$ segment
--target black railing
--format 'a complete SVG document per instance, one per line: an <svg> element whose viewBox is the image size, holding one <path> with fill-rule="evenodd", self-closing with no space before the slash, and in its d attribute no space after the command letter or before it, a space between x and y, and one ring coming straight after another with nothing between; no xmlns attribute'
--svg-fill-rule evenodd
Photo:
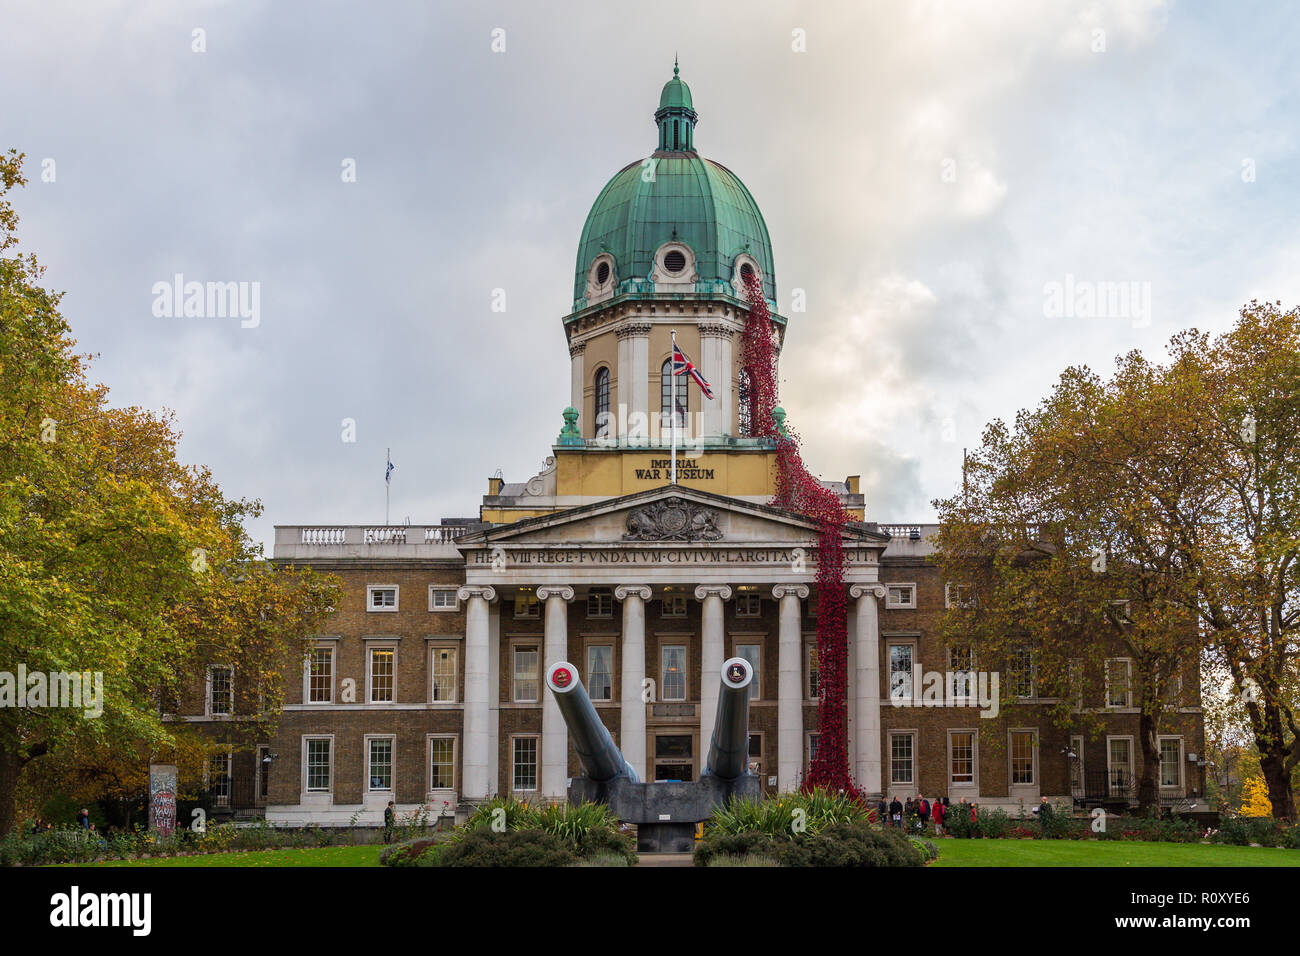
<svg viewBox="0 0 1300 956"><path fill-rule="evenodd" d="M258 809L265 807L266 799L258 787L259 781L254 777L243 775L238 775L231 777L209 779L207 788L201 791L193 802L208 811L216 813Z"/></svg>
<svg viewBox="0 0 1300 956"><path fill-rule="evenodd" d="M1082 775L1076 770L1071 776L1072 795L1076 804L1089 804L1098 805L1112 803L1128 803L1136 798L1136 780L1131 771L1119 769L1086 770Z"/></svg>

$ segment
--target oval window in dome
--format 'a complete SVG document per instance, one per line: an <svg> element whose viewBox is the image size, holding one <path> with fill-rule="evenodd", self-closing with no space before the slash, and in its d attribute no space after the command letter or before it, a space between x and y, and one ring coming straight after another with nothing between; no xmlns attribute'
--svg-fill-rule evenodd
<svg viewBox="0 0 1300 956"><path fill-rule="evenodd" d="M606 261L601 261L597 267L596 272L596 281L598 285L604 285L608 280L610 276L610 264Z"/></svg>
<svg viewBox="0 0 1300 956"><path fill-rule="evenodd" d="M679 250L674 249L667 252L664 258L664 265L667 271L672 274L679 274L685 269L686 263L686 256Z"/></svg>
<svg viewBox="0 0 1300 956"><path fill-rule="evenodd" d="M741 265L740 270L741 279L748 280L754 276L755 272L751 264L747 262Z"/></svg>

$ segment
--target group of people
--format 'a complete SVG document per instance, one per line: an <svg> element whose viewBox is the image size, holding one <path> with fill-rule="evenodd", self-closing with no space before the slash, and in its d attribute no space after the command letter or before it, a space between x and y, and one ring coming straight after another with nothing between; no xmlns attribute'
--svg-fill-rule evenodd
<svg viewBox="0 0 1300 956"><path fill-rule="evenodd" d="M923 796L909 797L903 803L895 794L888 804L881 798L877 806L878 817L888 825L901 829L914 829L919 832L927 832L932 824L935 835L944 833L944 824L951 812L968 813L972 823L976 818L976 805L962 800L955 808L951 806L947 797L935 797L933 801Z"/></svg>

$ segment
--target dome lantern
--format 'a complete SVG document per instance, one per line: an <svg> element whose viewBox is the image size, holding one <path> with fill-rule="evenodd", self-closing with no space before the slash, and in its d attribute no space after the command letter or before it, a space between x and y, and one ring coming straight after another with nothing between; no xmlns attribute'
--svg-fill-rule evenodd
<svg viewBox="0 0 1300 956"><path fill-rule="evenodd" d="M690 90L686 83L679 78L679 66L675 56L673 78L666 83L661 94L659 106L654 115L659 133L657 150L661 151L682 152L691 152L695 151L694 138L694 128L698 118L694 109Z"/></svg>

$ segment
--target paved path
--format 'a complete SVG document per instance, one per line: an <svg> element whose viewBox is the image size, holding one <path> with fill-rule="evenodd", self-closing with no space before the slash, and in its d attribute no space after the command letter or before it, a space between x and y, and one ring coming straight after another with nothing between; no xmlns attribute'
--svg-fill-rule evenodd
<svg viewBox="0 0 1300 956"><path fill-rule="evenodd" d="M693 855L689 853L644 853L639 855L637 866L646 867L688 867L693 866Z"/></svg>

